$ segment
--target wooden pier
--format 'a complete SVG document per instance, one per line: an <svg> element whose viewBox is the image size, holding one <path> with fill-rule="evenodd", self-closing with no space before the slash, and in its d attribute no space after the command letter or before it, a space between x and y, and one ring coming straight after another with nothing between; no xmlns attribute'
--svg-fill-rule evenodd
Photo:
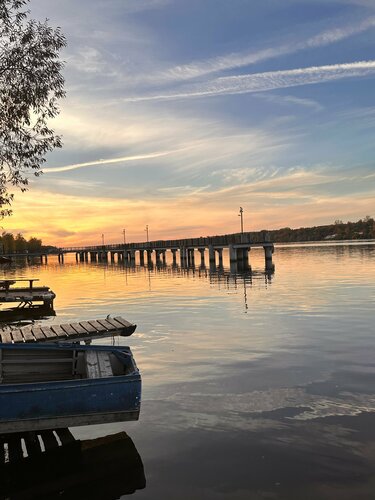
<svg viewBox="0 0 375 500"><path fill-rule="evenodd" d="M39 325L16 328L7 327L0 330L1 343L17 343L40 342L61 342L80 341L89 342L93 339L115 336L129 336L136 330L136 325L129 322L122 317L108 318L55 325L45 326Z"/></svg>
<svg viewBox="0 0 375 500"><path fill-rule="evenodd" d="M34 285L34 281L39 281L39 279L7 279L5 280L0 280L0 303L13 303L18 302L20 308L33 306L35 302L43 302L44 306L53 308L53 302L56 296L54 292L49 287L43 286L39 287ZM28 282L30 286L24 287L14 287L12 286L19 282Z"/></svg>
<svg viewBox="0 0 375 500"><path fill-rule="evenodd" d="M166 264L166 252L171 251L173 264L177 263L177 254L182 267L195 265L195 251L199 252L201 265L205 265L205 253L208 253L209 262L211 267L216 265L216 261L221 266L223 261L223 249L228 249L231 267L249 268L249 253L252 248L264 248L265 266L268 271L274 268L272 258L274 247L269 235L265 230L257 233L240 233L218 236L171 240L164 240L122 244L96 246L63 248L57 249L59 262L63 262L65 254L75 252L77 261L84 262L108 261L108 255L113 263L117 254L117 262L136 263L136 254L139 254L139 265L152 264L152 254L156 264Z"/></svg>
<svg viewBox="0 0 375 500"><path fill-rule="evenodd" d="M223 263L223 250L226 249L229 253L230 267L250 268L249 255L251 248L264 248L265 266L267 270L272 270L274 266L272 261L274 246L267 231L247 232L212 236L171 240L162 240L132 243L126 243L56 248L34 254L3 254L9 258L25 257L28 259L32 257L40 258L41 262L48 263L48 256L57 255L59 264L63 264L65 255L74 253L78 262L105 262L109 260L132 264L139 260L140 265L151 264L154 260L156 264L166 264L166 251L171 252L174 265L179 260L181 267L191 266L195 264L195 253L199 252L201 265L205 265L207 254L211 268L218 262L219 266Z"/></svg>

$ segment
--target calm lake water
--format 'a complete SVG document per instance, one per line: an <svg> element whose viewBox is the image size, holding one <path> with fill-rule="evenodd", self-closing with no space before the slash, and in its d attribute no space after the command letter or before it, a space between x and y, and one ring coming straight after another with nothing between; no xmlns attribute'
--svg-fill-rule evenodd
<svg viewBox="0 0 375 500"><path fill-rule="evenodd" d="M85 440L125 431L131 438L143 462L146 486L133 495L139 499L201 499L214 500L271 499L373 499L375 488L375 244L358 244L279 246L274 253L275 274L265 275L263 250L251 250L252 273L231 275L226 255L223 270L173 268L170 263L161 268L125 267L121 264L76 263L73 255L60 264L51 256L47 265L19 263L0 272L5 277L38 278L56 293L56 317L42 320L46 324L120 315L139 326L133 336L115 341L131 347L144 381L140 421L70 429L75 438ZM127 493L126 488L113 493L108 482L108 494L100 497L111 499ZM135 472L125 462L122 471L124 481Z"/></svg>

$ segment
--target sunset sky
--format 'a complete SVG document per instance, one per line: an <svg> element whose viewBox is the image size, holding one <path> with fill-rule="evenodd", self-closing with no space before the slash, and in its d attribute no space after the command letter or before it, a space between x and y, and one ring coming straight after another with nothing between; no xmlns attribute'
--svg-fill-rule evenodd
<svg viewBox="0 0 375 500"><path fill-rule="evenodd" d="M1 222L4 230L42 237L44 244L66 245L91 243L100 244L102 232L107 243L121 242L124 227L128 241L145 241L145 227L148 223L151 240L239 232L239 206L244 208L245 231L332 223L336 219L355 220L375 213L375 4L374 0L83 0L30 0L32 15L43 20L47 16L53 26L61 26L69 44L64 53L67 97L61 104L61 114L54 124L55 130L63 135L64 148L49 155L42 177L33 180L27 193L16 193L12 217Z"/></svg>

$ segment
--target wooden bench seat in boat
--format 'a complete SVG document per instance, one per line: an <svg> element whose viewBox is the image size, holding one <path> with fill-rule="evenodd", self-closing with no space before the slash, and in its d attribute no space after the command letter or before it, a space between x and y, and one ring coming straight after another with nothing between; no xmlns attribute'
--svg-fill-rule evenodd
<svg viewBox="0 0 375 500"><path fill-rule="evenodd" d="M114 375L111 361L110 357L110 353L106 352L98 351L88 351L85 353L87 372L87 378L100 378L111 377Z"/></svg>

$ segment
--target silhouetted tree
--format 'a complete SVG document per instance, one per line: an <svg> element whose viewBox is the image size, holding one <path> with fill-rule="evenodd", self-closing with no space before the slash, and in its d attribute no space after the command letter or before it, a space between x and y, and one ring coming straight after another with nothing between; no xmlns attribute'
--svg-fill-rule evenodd
<svg viewBox="0 0 375 500"><path fill-rule="evenodd" d="M33 237L29 239L27 243L27 250L31 253L40 251L42 246L42 241L43 240Z"/></svg>
<svg viewBox="0 0 375 500"><path fill-rule="evenodd" d="M15 239L15 251L20 253L25 252L25 251L27 248L27 242L25 238L23 237L21 233L18 233Z"/></svg>
<svg viewBox="0 0 375 500"><path fill-rule="evenodd" d="M3 232L1 238L1 242L3 250L3 253L13 253L15 250L15 242L13 234L5 232Z"/></svg>
<svg viewBox="0 0 375 500"><path fill-rule="evenodd" d="M61 74L63 64L59 58L60 50L67 44L59 28L53 30L47 23L30 19L30 13L25 8L29 0L0 0L0 217L11 214L10 206L14 195L8 191L13 187L19 187L23 192L27 187L29 174L39 175L46 153L61 145L61 139L48 125L48 120L56 116L59 112L57 101L64 96L64 80Z"/></svg>

